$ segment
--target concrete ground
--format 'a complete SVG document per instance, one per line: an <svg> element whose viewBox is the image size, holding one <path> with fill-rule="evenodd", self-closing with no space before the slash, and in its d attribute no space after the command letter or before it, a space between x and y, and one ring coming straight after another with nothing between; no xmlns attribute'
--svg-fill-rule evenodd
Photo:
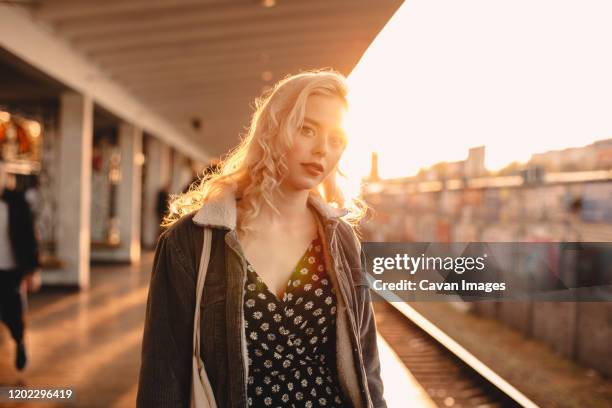
<svg viewBox="0 0 612 408"><path fill-rule="evenodd" d="M13 404L0 402L1 407L65 407L69 406L88 407L129 407L135 405L144 315L148 290L148 281L153 253L147 253L139 265L127 266L95 266L92 271L92 284L89 290L75 291L43 289L40 293L30 295L26 340L28 355L28 365L22 373L14 368L14 344L5 326L0 324L0 386L43 387L70 387L76 392L76 400L68 403L47 403Z"/></svg>

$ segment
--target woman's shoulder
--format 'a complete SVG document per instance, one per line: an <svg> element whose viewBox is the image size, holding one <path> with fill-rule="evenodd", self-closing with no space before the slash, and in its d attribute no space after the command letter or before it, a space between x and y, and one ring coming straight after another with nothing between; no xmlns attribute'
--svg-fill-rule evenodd
<svg viewBox="0 0 612 408"><path fill-rule="evenodd" d="M342 219L340 219L337 227L338 233L337 233L342 249L344 252L346 257L351 261L358 263L360 259L361 251L361 242L356 230L354 226L347 221Z"/></svg>
<svg viewBox="0 0 612 408"><path fill-rule="evenodd" d="M187 234L192 233L202 228L193 222L193 218L197 212L196 210L182 216L175 221L163 231L162 236L167 240L175 240L179 239Z"/></svg>
<svg viewBox="0 0 612 408"><path fill-rule="evenodd" d="M339 239L339 245L349 266L352 280L355 285L367 284L367 279L365 271L365 258L362 257L361 242L354 226L347 221L342 219L341 218L338 226L338 230L337 234Z"/></svg>
<svg viewBox="0 0 612 408"><path fill-rule="evenodd" d="M360 240L357 231L356 227L351 224L347 221L341 218L340 217L338 225L338 230L340 238L344 244L356 246L360 250Z"/></svg>
<svg viewBox="0 0 612 408"><path fill-rule="evenodd" d="M193 222L193 218L197 211L193 211L182 216L164 230L158 239L172 252L176 252L182 262L188 262L185 266L191 269L195 267L195 260L199 257L203 241L203 227Z"/></svg>

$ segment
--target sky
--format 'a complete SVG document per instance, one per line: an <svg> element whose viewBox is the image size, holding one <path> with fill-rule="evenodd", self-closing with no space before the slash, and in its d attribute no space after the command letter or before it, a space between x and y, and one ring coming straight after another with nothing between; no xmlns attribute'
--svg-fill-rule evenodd
<svg viewBox="0 0 612 408"><path fill-rule="evenodd" d="M369 174L371 151L378 151L380 175L386 178L413 175L422 167L441 161L465 160L469 147L486 145L486 165L489 170L496 170L513 161L527 161L532 153L577 146L612 137L612 0L407 0L382 30L349 76L350 108L345 121L349 144L340 167L359 177Z"/></svg>

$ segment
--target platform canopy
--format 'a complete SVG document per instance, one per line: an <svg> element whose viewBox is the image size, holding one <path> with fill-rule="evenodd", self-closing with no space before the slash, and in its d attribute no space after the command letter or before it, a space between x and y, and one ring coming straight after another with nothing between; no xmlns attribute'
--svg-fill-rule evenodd
<svg viewBox="0 0 612 408"><path fill-rule="evenodd" d="M190 156L201 159L222 154L235 145L240 134L248 124L254 98L266 87L287 74L310 68L333 67L348 75L369 45L401 4L399 0L178 0L26 0L0 2L0 48L68 87L90 94L97 104L170 143Z"/></svg>

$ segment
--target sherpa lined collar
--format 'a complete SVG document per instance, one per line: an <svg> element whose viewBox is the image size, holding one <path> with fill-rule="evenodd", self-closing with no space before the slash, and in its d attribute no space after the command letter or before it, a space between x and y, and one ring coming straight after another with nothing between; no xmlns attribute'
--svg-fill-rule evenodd
<svg viewBox="0 0 612 408"><path fill-rule="evenodd" d="M233 230L236 228L236 196L235 189L229 189L224 193L205 202L193 218L193 222L201 226L218 227ZM344 208L335 208L324 202L322 198L309 194L308 198L308 202L317 212L325 222L337 219L347 214L348 210Z"/></svg>

